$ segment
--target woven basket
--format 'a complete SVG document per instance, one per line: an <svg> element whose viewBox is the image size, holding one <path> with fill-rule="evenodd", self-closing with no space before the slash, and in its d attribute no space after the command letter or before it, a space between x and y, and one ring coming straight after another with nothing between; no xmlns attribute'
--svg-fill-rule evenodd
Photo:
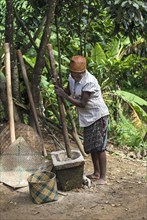
<svg viewBox="0 0 147 220"><path fill-rule="evenodd" d="M56 176L54 173L45 171L37 171L31 175L28 179L30 194L31 198L34 203L39 204L54 201L58 200L58 193L57 189Z"/></svg>

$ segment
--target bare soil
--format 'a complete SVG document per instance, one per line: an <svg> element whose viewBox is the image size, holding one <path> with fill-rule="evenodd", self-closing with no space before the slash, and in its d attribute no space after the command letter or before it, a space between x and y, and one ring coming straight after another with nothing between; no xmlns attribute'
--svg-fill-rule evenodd
<svg viewBox="0 0 147 220"><path fill-rule="evenodd" d="M27 187L20 190L14 190L1 183L0 184L0 220L71 220L136 220L147 219L147 187L146 182L147 174L145 158L141 160L128 157L123 150L113 149L113 153L107 150L107 177L108 185L97 185L97 181L93 182L90 188L84 185L82 188L66 192L60 192L58 201L54 202L51 202L39 205L33 203L30 198L29 191ZM93 171L91 158L89 157L85 159L85 173L90 175Z"/></svg>

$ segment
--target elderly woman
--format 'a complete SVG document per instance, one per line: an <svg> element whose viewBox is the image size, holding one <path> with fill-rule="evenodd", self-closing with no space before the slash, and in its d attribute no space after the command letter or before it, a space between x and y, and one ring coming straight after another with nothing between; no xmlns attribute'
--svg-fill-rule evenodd
<svg viewBox="0 0 147 220"><path fill-rule="evenodd" d="M67 88L64 90L58 86L55 90L57 95L67 100L77 107L78 118L80 127L83 127L84 131L84 149L87 154L91 154L93 165L94 170L93 174L86 176L93 180L97 180L99 184L106 184L106 152L107 132L108 118L109 112L107 107L102 97L101 90L97 80L94 76L87 71L86 66L86 59L82 56L78 55L72 57L70 63L69 67L70 71Z"/></svg>

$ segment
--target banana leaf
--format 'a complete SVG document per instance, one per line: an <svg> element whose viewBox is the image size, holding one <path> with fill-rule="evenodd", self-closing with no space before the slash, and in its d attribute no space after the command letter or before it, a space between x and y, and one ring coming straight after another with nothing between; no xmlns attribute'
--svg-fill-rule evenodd
<svg viewBox="0 0 147 220"><path fill-rule="evenodd" d="M138 96L135 95L131 93L124 91L120 90L116 90L118 91L115 91L115 94L118 96L130 105L130 107L138 113L146 120L147 120L147 114L143 108L140 106L147 106L147 101L146 101Z"/></svg>
<svg viewBox="0 0 147 220"><path fill-rule="evenodd" d="M104 62L105 59L106 61L106 56L104 51L99 43L96 43L95 47L92 49L91 54L92 60L98 65Z"/></svg>

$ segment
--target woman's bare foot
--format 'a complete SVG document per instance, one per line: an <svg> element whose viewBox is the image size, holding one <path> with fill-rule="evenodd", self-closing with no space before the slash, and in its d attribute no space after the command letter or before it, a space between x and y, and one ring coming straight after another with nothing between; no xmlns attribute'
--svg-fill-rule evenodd
<svg viewBox="0 0 147 220"><path fill-rule="evenodd" d="M107 181L103 179L99 179L97 183L99 185L106 185L107 183Z"/></svg>

